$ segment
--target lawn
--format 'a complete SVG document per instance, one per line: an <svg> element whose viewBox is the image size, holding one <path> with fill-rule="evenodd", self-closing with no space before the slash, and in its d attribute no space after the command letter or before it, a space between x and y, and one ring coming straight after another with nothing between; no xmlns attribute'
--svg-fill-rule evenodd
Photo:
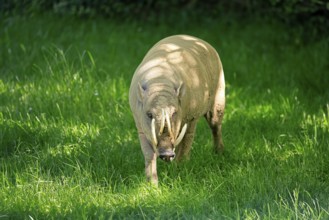
<svg viewBox="0 0 329 220"><path fill-rule="evenodd" d="M204 19L189 23L182 17L180 21L146 22L116 22L105 18L84 19L54 14L42 15L1 17L0 50L0 218L9 219L329 219L329 39L324 37L309 40L303 28L288 27L276 22L264 20ZM133 72L149 48L157 41L169 35L182 33L194 35L207 41L217 49L223 62L227 87L227 103L223 126L225 150L224 155L213 155L211 133L204 119L199 121L196 137L192 147L190 160L179 163L167 164L158 160L159 188L154 188L145 183L144 162L131 112L128 103L128 91Z"/></svg>

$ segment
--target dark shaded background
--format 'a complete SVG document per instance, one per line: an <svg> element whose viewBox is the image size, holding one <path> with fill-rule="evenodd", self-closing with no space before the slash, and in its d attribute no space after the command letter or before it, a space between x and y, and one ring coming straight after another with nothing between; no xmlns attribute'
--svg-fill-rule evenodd
<svg viewBox="0 0 329 220"><path fill-rule="evenodd" d="M0 3L0 11L2 14L21 13L31 14L36 13L46 13L51 11L60 14L68 14L85 17L101 16L108 17L112 19L137 20L135 19L158 22L167 19L180 17L186 19L201 19L221 16L226 17L232 14L239 16L240 18L253 17L264 17L277 19L288 25L300 26L307 29L313 35L329 33L329 0L165 0L167 1L159 0L2 0Z"/></svg>

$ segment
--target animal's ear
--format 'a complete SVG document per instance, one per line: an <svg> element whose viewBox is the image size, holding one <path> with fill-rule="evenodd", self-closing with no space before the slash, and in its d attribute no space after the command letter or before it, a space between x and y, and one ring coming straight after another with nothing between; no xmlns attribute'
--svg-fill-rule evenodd
<svg viewBox="0 0 329 220"><path fill-rule="evenodd" d="M185 93L184 86L183 82L179 82L179 84L175 87L175 91L178 98L180 99L184 94Z"/></svg>
<svg viewBox="0 0 329 220"><path fill-rule="evenodd" d="M142 102L144 97L144 95L146 88L144 87L139 83L138 84L138 93L137 91L138 95L137 93L138 99L141 103Z"/></svg>

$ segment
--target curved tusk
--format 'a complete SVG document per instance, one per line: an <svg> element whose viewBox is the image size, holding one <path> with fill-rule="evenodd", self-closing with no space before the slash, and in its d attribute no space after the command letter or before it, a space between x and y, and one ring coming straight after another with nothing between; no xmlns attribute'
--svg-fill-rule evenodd
<svg viewBox="0 0 329 220"><path fill-rule="evenodd" d="M187 124L185 124L182 129L181 132L175 142L174 145L175 146L179 145L179 144L182 140L186 132L187 128Z"/></svg>
<svg viewBox="0 0 329 220"><path fill-rule="evenodd" d="M162 110L162 114L161 123L159 134L160 136L163 132L165 124L165 118L166 120L165 116L165 112L163 108Z"/></svg>
<svg viewBox="0 0 329 220"><path fill-rule="evenodd" d="M171 126L169 115L168 111L165 112L167 124L169 133L172 140L174 140L174 136L172 131Z"/></svg>
<svg viewBox="0 0 329 220"><path fill-rule="evenodd" d="M158 142L157 144L157 139L155 129L155 120L153 117L151 124L152 139L154 146L157 146Z"/></svg>

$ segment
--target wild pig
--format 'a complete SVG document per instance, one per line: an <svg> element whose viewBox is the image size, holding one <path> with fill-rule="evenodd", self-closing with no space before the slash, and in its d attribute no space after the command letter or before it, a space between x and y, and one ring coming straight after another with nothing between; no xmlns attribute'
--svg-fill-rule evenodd
<svg viewBox="0 0 329 220"><path fill-rule="evenodd" d="M221 127L225 105L225 84L223 68L219 57L215 49L206 42L195 37L184 35L176 35L165 38L154 45L148 52L136 70L131 82L129 94L129 101L138 132L141 148L143 152L145 160L145 170L147 179L156 185L158 184L156 164L156 160L158 156L165 161L172 161L175 157L177 151L177 160L188 155L193 141L196 126L198 119L204 115L212 131L214 146L216 152L221 152L224 146L222 140Z"/></svg>

